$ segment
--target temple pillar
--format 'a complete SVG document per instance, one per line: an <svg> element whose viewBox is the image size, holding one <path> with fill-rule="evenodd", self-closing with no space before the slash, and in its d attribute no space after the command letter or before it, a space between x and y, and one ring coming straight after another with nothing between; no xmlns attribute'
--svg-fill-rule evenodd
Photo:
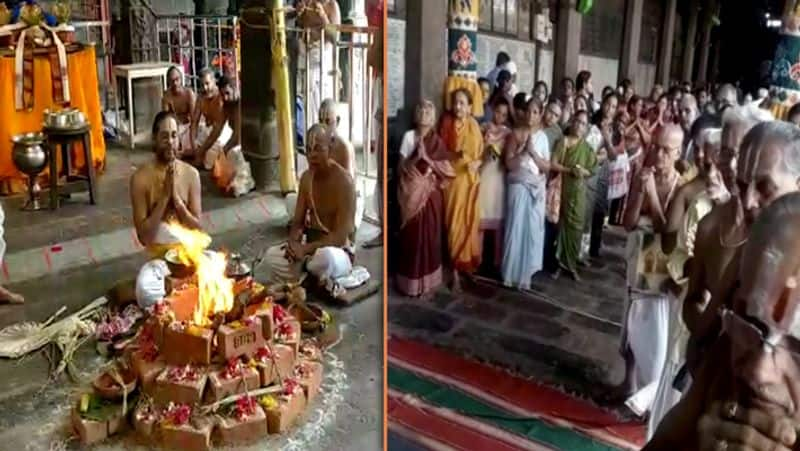
<svg viewBox="0 0 800 451"><path fill-rule="evenodd" d="M689 8L689 13L688 24L683 57L682 70L682 81L692 81L693 79L695 52L697 37L698 20L700 5L695 1L691 1Z"/></svg>
<svg viewBox="0 0 800 451"><path fill-rule="evenodd" d="M423 98L431 100L436 106L440 114L442 110L442 85L447 77L447 22L448 2L424 0L408 0L406 6L407 10L406 29L404 92L404 109L408 112L412 111L415 105ZM406 114L403 119L410 119L410 114Z"/></svg>
<svg viewBox="0 0 800 451"><path fill-rule="evenodd" d="M625 7L625 14L622 53L620 60L619 79L620 83L624 78L634 80L637 73L641 36L642 13L644 0L627 0Z"/></svg>
<svg viewBox="0 0 800 451"><path fill-rule="evenodd" d="M705 82L708 77L708 67L711 49L711 36L713 25L713 17L717 10L718 0L707 0L706 7L703 17L702 28L702 35L698 68L697 80L700 82Z"/></svg>
<svg viewBox="0 0 800 451"><path fill-rule="evenodd" d="M580 51L580 46L582 22L582 15L576 11L574 0L560 0L558 7L558 20L556 34L554 53L553 78L552 82L553 86L560 86L561 80L565 77L575 78L577 76Z"/></svg>
<svg viewBox="0 0 800 451"><path fill-rule="evenodd" d="M664 23L661 36L660 43L659 63L657 69L656 82L662 84L665 88L669 86L670 82L672 54L674 39L675 24L677 11L677 0L666 0L665 5Z"/></svg>

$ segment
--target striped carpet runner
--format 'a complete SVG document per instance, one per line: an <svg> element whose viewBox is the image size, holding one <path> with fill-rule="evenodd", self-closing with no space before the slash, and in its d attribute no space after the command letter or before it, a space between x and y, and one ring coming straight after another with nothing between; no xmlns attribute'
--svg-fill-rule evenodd
<svg viewBox="0 0 800 451"><path fill-rule="evenodd" d="M644 444L645 427L637 423L623 423L613 415L590 404L544 386L479 363L470 361L423 343L392 337L388 343L388 381L389 449L395 451L439 450L502 451L522 450L541 451L557 450L586 451L637 450Z"/></svg>

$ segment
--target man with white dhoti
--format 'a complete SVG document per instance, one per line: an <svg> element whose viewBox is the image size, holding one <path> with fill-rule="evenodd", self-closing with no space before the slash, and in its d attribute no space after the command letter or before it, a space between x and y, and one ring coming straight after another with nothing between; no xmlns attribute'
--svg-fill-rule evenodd
<svg viewBox="0 0 800 451"><path fill-rule="evenodd" d="M667 223L667 213L680 181L680 175L675 168L675 160L679 157L683 139L683 131L676 125L667 125L660 130L650 151L651 158L640 172L631 189L631 198L625 213L624 225L630 231L626 250L627 272L629 295L624 317L621 352L626 362L625 378L612 397L628 398L626 403L635 413L642 415L648 411L655 396L657 385L650 385L660 378L667 352L668 326L670 302L675 302L674 284L671 280L667 264L669 258L662 250L662 235Z"/></svg>
<svg viewBox="0 0 800 451"><path fill-rule="evenodd" d="M665 363L659 381L650 383L657 388L650 410L648 429L648 439L652 436L664 416L681 398L683 391L675 386L676 379L686 359L686 349L689 338L689 332L682 318L681 312L688 285L688 264L694 256L695 240L698 224L709 213L716 204L727 202L729 195L717 166L721 141L721 129L707 129L696 134L692 163L697 173L697 177L679 189L670 205L664 237L664 249L669 255L667 266L671 278L679 288L678 302L671 302L669 312L668 345ZM646 392L653 391L651 386Z"/></svg>
<svg viewBox="0 0 800 451"><path fill-rule="evenodd" d="M309 169L301 176L299 192L288 241L268 249L265 259L268 269L268 278L271 283L296 283L307 273L311 275L334 297L342 297L347 287L360 285L368 276L363 269L353 270L354 248L350 238L354 230L355 190L352 179L346 170L331 160L330 153L336 138L324 125L316 124L308 131L308 153Z"/></svg>
<svg viewBox="0 0 800 451"><path fill-rule="evenodd" d="M337 127L340 119L336 112L336 103L331 99L325 99L319 111L319 120L318 124L326 128L333 137L333 146L330 152L330 159L337 164L346 170L350 176L356 190L356 202L354 216L354 225L356 231L360 227L363 216L365 202L360 183L358 183L356 171L356 163L355 152L352 143L338 133ZM287 196L287 211L290 217L293 216L297 201L297 195L292 193Z"/></svg>
<svg viewBox="0 0 800 451"><path fill-rule="evenodd" d="M201 187L199 173L195 168L179 159L178 122L174 114L168 110L157 113L153 126L153 142L156 159L138 167L131 177L130 188L134 224L139 241L147 249L151 256L157 259L163 257L167 250L180 242L170 230L167 224L174 223L189 229L201 229L200 221L201 211ZM152 288L169 273L164 262L146 264L137 278L136 295L138 302L144 307L156 301L160 292Z"/></svg>
<svg viewBox="0 0 800 451"><path fill-rule="evenodd" d="M168 89L162 94L162 110L174 113L178 120L178 129L180 148L181 152L188 151L194 148L194 142L191 132L191 124L196 104L196 95L191 89L183 85L183 75L180 69L176 66L172 66L167 73Z"/></svg>
<svg viewBox="0 0 800 451"><path fill-rule="evenodd" d="M337 38L337 31L326 30L327 25L341 25L341 15L338 3L334 0L308 0L299 2L296 6L297 16L297 24L302 28L310 30L310 39L300 46L301 67L309 67L310 71L306 79L310 85L308 91L311 97L306 100L306 109L309 117L314 118L318 115L323 99L334 97L334 75L338 69L334 64L335 42Z"/></svg>

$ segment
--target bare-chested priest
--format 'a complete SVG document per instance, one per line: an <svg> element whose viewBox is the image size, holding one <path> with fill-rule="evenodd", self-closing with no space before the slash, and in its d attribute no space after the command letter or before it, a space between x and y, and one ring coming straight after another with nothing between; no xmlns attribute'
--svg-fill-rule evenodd
<svg viewBox="0 0 800 451"><path fill-rule="evenodd" d="M191 124L196 104L196 95L194 91L183 85L183 75L178 67L173 66L167 71L168 89L163 93L162 100L162 110L174 113L178 121L178 127L180 148L181 152L190 151L194 148L194 142L191 130Z"/></svg>
<svg viewBox="0 0 800 451"><path fill-rule="evenodd" d="M203 69L200 76L203 92L197 103L192 120L192 135L194 139L194 146L192 150L184 153L183 158L191 158L195 166L211 169L213 165L213 160L209 161L206 156L213 146L218 151L232 139L233 131L227 121L224 105L224 101L213 72L208 69Z"/></svg>
<svg viewBox="0 0 800 451"><path fill-rule="evenodd" d="M345 169L350 175L356 187L356 207L354 223L356 231L360 227L364 206L364 199L356 179L356 160L354 148L351 142L339 134L337 129L340 119L336 111L336 104L333 99L329 98L324 100L320 108L319 117L319 122L327 127L330 132L334 134L335 142L331 154L331 158Z"/></svg>
<svg viewBox="0 0 800 451"><path fill-rule="evenodd" d="M162 111L157 114L152 128L155 158L137 169L131 178L130 187L134 223L139 241L155 256L162 254L169 246L177 243L177 239L170 233L165 224L173 220L187 228L200 229L201 203L201 185L198 170L177 158L179 146L178 139L178 121L173 113Z"/></svg>
<svg viewBox="0 0 800 451"><path fill-rule="evenodd" d="M308 154L309 168L301 177L297 206L295 210L288 242L271 248L267 252L265 262L269 267L269 277L273 283L297 282L305 272L310 273L335 297L341 296L344 292L336 281L351 274L354 257L354 250L349 238L354 230L355 191L352 179L345 169L331 160L330 153L335 141L333 134L324 126L316 123L308 132Z"/></svg>
<svg viewBox="0 0 800 451"><path fill-rule="evenodd" d="M320 108L319 113L318 124L327 129L333 138L333 143L330 152L330 159L347 171L353 181L357 193L354 221L355 229L357 230L361 222L363 210L363 199L356 183L356 169L355 152L352 144L338 133L337 128L339 122L339 118L336 111L336 103L330 98L324 100ZM291 193L286 197L287 207L287 211L290 217L293 216L297 203L298 195Z"/></svg>
<svg viewBox="0 0 800 451"><path fill-rule="evenodd" d="M670 300L674 295L667 265L668 259L661 247L661 236L667 225L667 214L671 202L680 185L680 175L675 167L675 161L679 158L683 142L683 131L678 124L667 124L658 130L643 169L632 185L624 220L626 228L630 231L626 250L628 295L621 340L621 351L626 363L625 378L620 386L609 394L611 401L619 401L635 391L635 395L627 400L626 405L641 416L650 408L658 387L652 383L659 380L667 352L667 332Z"/></svg>

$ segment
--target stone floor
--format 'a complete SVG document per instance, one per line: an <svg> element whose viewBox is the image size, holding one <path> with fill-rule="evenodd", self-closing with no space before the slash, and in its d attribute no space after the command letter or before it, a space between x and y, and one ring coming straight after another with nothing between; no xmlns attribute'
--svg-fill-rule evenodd
<svg viewBox="0 0 800 451"><path fill-rule="evenodd" d="M343 364L347 380L342 399L328 415L335 415L320 440L314 443L314 449L329 450L355 449L362 450L380 449L382 441L382 389L383 309L380 294L376 294L360 303L348 308L331 307L343 330L343 340L332 351ZM41 354L34 353L20 360L0 360L0 449L19 450L80 449L74 441L67 442L67 448L52 448L71 437L67 422L69 402L82 387L63 377L55 381L48 381L47 362ZM92 266L82 267L10 286L26 296L29 303L19 306L0 306L0 328L19 321L43 321L62 306L67 306L67 313L76 311L95 298L104 294L115 281L132 277L146 258L142 254ZM252 256L267 246L284 239L286 230L277 220L271 227L261 226L246 228L214 237L214 246L241 251L245 256ZM90 343L82 347L74 359L80 372L91 373L103 362ZM378 279L382 279L382 249L359 251L359 261ZM283 437L269 439L244 449L281 449L304 430L300 427L293 433ZM96 449L112 450L143 449L127 439L108 440ZM359 231L359 241L363 242L378 233L377 229L365 224Z"/></svg>
<svg viewBox="0 0 800 451"><path fill-rule="evenodd" d="M396 336L419 339L585 397L598 393L598 387L615 383L622 379L623 362L618 353L620 329L626 292L624 280L624 232L609 228L604 235L604 268L584 268L581 284L564 277L554 280L543 273L535 275L531 291L508 290L490 279L479 278L474 285L466 286L463 294L455 296L444 287L431 302L402 297L393 288L389 289L388 305L389 333Z"/></svg>
<svg viewBox="0 0 800 451"><path fill-rule="evenodd" d="M8 253L60 243L78 238L96 235L132 226L132 213L129 194L129 179L135 168L154 157L149 149L138 147L132 151L118 144L108 143L105 171L99 178L97 189L98 194L97 205L89 205L88 193L73 194L69 200L64 201L58 210L44 210L36 212L27 212L19 210L26 198L24 194L2 198L1 202L6 216L4 226ZM203 211L209 211L235 205L264 194L255 191L239 198L225 197L213 183L209 171L201 171ZM368 197L366 202L367 216L375 217L374 180L361 180L364 191ZM277 181L268 186L268 192L280 196ZM48 191L43 191L41 199L47 201Z"/></svg>
<svg viewBox="0 0 800 451"><path fill-rule="evenodd" d="M10 252L54 244L85 236L90 236L132 226L132 213L129 194L129 178L138 166L150 160L153 156L152 152L141 149L131 150L116 144L109 144L106 159L106 167L98 182L97 189L98 195L97 204L93 206L89 204L88 193L73 194L70 199L63 202L61 207L55 211L47 209L35 212L26 212L19 209L26 199L25 194L2 198L3 206L6 216L4 226L7 245ZM202 203L204 211L212 210L240 202L259 194L251 193L240 198L224 197L212 183L209 172L201 172L201 178L203 189ZM42 194L42 200L46 202L49 193L45 190Z"/></svg>

